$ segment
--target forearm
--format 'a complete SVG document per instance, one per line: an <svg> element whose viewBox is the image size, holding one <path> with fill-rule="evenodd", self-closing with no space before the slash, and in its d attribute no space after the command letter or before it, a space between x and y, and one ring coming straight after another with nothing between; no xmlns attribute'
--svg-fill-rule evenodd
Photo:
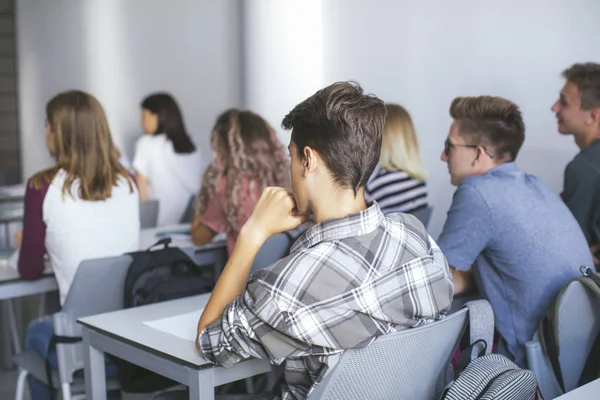
<svg viewBox="0 0 600 400"><path fill-rule="evenodd" d="M203 245L211 241L215 235L215 232L213 231L204 224L200 216L196 214L193 219L190 232L192 240L195 246L199 246Z"/></svg>
<svg viewBox="0 0 600 400"><path fill-rule="evenodd" d="M471 271L461 271L451 267L454 283L454 295L463 294L469 293L469 292L473 291L474 287L474 281L473 276Z"/></svg>
<svg viewBox="0 0 600 400"><path fill-rule="evenodd" d="M149 196L148 191L148 182L145 176L136 171L135 176L136 182L138 189L140 200L143 201L148 200Z"/></svg>
<svg viewBox="0 0 600 400"><path fill-rule="evenodd" d="M239 236L235 247L222 273L221 274L201 317L198 326L198 336L204 328L219 318L220 318L226 306L232 302L245 289L251 267L255 257L262 244L260 241L255 240L242 229Z"/></svg>

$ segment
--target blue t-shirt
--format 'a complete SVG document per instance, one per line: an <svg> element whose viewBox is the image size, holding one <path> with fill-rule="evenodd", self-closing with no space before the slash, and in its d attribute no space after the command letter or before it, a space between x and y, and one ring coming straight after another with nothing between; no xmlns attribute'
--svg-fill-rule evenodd
<svg viewBox="0 0 600 400"><path fill-rule="evenodd" d="M525 356L524 344L530 340L538 327L541 317L566 282L579 274L579 267L583 265L593 266L591 254L584 236L577 222L558 195L554 193L537 177L520 171L513 161L499 165L482 175L468 177L457 187L441 236L437 242L451 266L459 270L466 271L473 267L476 284L481 293L491 304L494 311L496 328L504 340L509 354L520 365L524 366Z"/></svg>

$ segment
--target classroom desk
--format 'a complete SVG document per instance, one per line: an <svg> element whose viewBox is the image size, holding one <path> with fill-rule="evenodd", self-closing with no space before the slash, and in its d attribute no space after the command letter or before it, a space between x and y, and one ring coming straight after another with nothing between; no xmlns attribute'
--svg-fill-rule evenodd
<svg viewBox="0 0 600 400"><path fill-rule="evenodd" d="M106 399L106 380L103 354L108 353L188 386L190 390L189 398L196 400L214 400L214 387L220 385L270 371L271 367L267 361L254 359L242 362L226 369L212 365L206 361L195 352L194 343L144 325L143 322L191 312L204 307L209 298L210 293L191 297L82 318L77 321L83 326L86 395L88 399L101 400Z"/></svg>
<svg viewBox="0 0 600 400"><path fill-rule="evenodd" d="M21 343L20 336L14 303L12 299L31 295L52 292L58 290L57 282L52 272L47 272L41 277L35 280L25 280L21 278L17 270L8 266L0 266L0 301L4 300L5 307L9 321L10 335L14 353L17 354L21 352ZM5 355L6 360L3 361L3 365L7 366L11 364L9 353Z"/></svg>
<svg viewBox="0 0 600 400"><path fill-rule="evenodd" d="M555 400L594 400L600 398L600 379L597 379L585 385L556 398Z"/></svg>

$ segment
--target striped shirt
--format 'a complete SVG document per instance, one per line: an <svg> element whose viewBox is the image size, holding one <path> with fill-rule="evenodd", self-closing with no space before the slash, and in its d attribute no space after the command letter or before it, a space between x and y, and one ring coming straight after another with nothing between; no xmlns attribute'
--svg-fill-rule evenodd
<svg viewBox="0 0 600 400"><path fill-rule="evenodd" d="M406 172L399 170L388 170L377 167L365 187L365 197L366 201L376 201L384 214L399 212L408 213L427 206L427 191L426 182L411 178Z"/></svg>
<svg viewBox="0 0 600 400"><path fill-rule="evenodd" d="M374 202L368 209L342 218L323 221L309 229L294 243L289 256L252 275L244 292L225 308L222 317L207 327L200 335L198 346L207 360L225 367L251 357L269 360L273 364L285 363L285 382L277 399L305 399L330 367L334 367L344 349L365 347L379 336L424 324L438 319L449 310L453 295L453 283L446 259L420 222L413 216L406 214L384 215Z"/></svg>

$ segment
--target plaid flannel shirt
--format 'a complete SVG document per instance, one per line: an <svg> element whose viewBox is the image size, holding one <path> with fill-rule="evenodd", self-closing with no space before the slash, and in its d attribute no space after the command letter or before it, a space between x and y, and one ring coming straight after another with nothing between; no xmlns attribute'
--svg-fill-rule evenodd
<svg viewBox="0 0 600 400"><path fill-rule="evenodd" d="M207 360L225 367L251 357L266 359L275 364L285 363L285 384L280 395L282 399L305 399L312 388L337 361L344 349L365 347L379 336L423 324L440 318L450 308L454 287L447 261L436 244L416 218L407 214L384 215L374 201L366 210L337 219L326 220L312 227L295 242L289 256L252 275L244 292L226 307L221 318L210 325L201 334L198 342L202 354Z"/></svg>

